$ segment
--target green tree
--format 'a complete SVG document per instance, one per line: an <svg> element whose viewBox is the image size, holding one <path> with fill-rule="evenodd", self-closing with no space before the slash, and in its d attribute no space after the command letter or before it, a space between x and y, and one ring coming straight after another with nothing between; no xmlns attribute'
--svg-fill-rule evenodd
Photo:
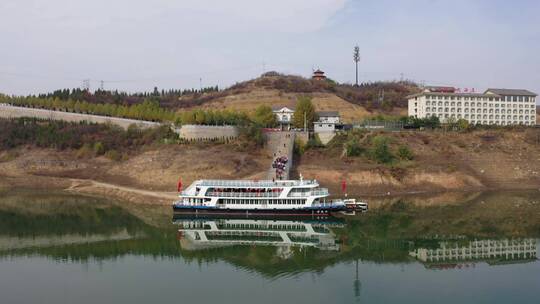
<svg viewBox="0 0 540 304"><path fill-rule="evenodd" d="M298 98L296 109L294 113L293 121L293 125L297 128L304 128L304 123L308 129L312 126L313 122L317 119L314 106L313 105L310 97L304 96Z"/></svg>
<svg viewBox="0 0 540 304"><path fill-rule="evenodd" d="M389 139L386 137L378 135L380 136L375 136L372 140L372 146L371 155L374 160L382 164L386 164L390 163L394 160L394 156L390 150L389 145Z"/></svg>
<svg viewBox="0 0 540 304"><path fill-rule="evenodd" d="M270 106L265 105L261 105L256 108L253 118L253 121L257 124L263 127L273 127L277 125L277 121L275 116Z"/></svg>

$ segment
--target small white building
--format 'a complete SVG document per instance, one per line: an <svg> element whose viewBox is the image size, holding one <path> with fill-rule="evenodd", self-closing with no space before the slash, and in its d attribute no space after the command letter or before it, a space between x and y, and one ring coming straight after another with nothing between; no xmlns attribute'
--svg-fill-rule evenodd
<svg viewBox="0 0 540 304"><path fill-rule="evenodd" d="M276 107L272 107L272 110L279 124L283 127L289 127L292 125L292 121L294 116L295 109L294 108L290 108L286 106L278 106Z"/></svg>
<svg viewBox="0 0 540 304"><path fill-rule="evenodd" d="M318 120L314 122L314 132L335 132L336 128L337 127L335 126L340 124L340 119L339 112L335 111L324 111L320 112L317 112Z"/></svg>
<svg viewBox="0 0 540 304"><path fill-rule="evenodd" d="M452 87L426 87L423 92L409 96L408 99L408 112L409 116L420 118L426 118L434 116L438 117L443 123L453 120L465 119L471 124L494 125L534 125L536 122L536 94L526 90L506 89L488 89L484 93L464 92L460 92L456 89Z"/></svg>

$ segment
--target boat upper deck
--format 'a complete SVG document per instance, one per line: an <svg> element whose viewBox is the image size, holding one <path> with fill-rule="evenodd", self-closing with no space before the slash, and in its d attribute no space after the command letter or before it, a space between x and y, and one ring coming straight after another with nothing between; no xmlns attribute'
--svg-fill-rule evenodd
<svg viewBox="0 0 540 304"><path fill-rule="evenodd" d="M248 180L201 180L196 183L197 186L217 187L224 188L230 187L233 188L266 188L281 187L314 186L318 186L318 182L315 180L275 180L277 181L265 180L256 181Z"/></svg>

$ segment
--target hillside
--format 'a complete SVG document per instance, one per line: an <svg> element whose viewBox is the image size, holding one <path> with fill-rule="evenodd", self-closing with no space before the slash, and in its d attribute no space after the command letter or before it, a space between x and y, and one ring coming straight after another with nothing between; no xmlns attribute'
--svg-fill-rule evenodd
<svg viewBox="0 0 540 304"><path fill-rule="evenodd" d="M421 192L456 191L486 189L540 189L540 130L530 129L507 130L479 130L466 133L437 131L429 132L412 132L386 133L368 132L356 139L364 152L358 157L343 157L344 144L347 139L339 135L326 148L313 148L306 151L296 164L296 172L320 180L325 186L329 186L333 193L340 193L340 181L345 180L349 183L349 193L356 195L366 195L397 194ZM381 165L369 157L369 151L372 147L373 137L385 137L395 160L388 165ZM398 156L399 147L406 147L412 153L412 160L400 160Z"/></svg>
<svg viewBox="0 0 540 304"><path fill-rule="evenodd" d="M358 87L336 83L331 80L323 81L316 81L298 76L284 75L273 73L268 73L258 78L239 83L223 91L209 93L196 100L189 96L181 97L178 104L180 108L192 109L201 107L205 109L224 109L251 112L258 106L262 104L273 106L285 106L294 107L297 97L304 95L312 96L316 111L339 111L344 121L349 122L361 120L367 117L378 115L393 115L397 116L406 115L406 96L420 90L415 84L404 82L380 82L363 84ZM384 90L384 100L378 99Z"/></svg>
<svg viewBox="0 0 540 304"><path fill-rule="evenodd" d="M361 120L367 117L381 114L397 116L406 115L406 96L419 91L417 84L406 82L384 82L364 83L357 87L350 85L337 83L329 79L322 81L307 79L299 76L281 75L272 71L254 79L241 82L221 91L216 87L204 88L197 90L160 90L156 87L153 92L131 93L99 90L92 92L76 89L67 89L41 94L37 96L0 97L0 102L29 107L53 109L65 111L157 121L163 120L172 121L184 111L200 108L209 109L224 109L249 113L262 104L273 106L294 106L298 97L306 95L312 97L317 111L339 111L346 123Z"/></svg>

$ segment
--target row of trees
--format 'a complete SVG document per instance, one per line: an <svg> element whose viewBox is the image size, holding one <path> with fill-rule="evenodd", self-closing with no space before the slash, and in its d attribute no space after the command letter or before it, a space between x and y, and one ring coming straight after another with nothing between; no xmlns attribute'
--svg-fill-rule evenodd
<svg viewBox="0 0 540 304"><path fill-rule="evenodd" d="M253 123L259 127L269 128L277 126L277 121L271 107L267 105L259 105L251 115L243 112L228 110L212 110L196 109L184 111L178 113L161 107L158 102L151 98L147 98L143 103L131 105L122 105L107 103L92 103L84 101L76 101L72 99L62 100L64 99L49 97L10 97L0 95L0 103L7 103L18 106L46 109L69 112L127 118L131 119L152 121L173 122L179 125L186 124L227 125L245 126ZM317 118L315 110L310 97L305 96L298 98L294 115L293 124L295 128L303 128L305 123L309 129Z"/></svg>
<svg viewBox="0 0 540 304"><path fill-rule="evenodd" d="M108 116L127 118L140 120L159 121L174 121L176 117L175 113L161 107L156 101L147 100L142 103L129 106L116 104L90 103L85 101L63 100L56 98L20 97L5 97L0 97L0 103L7 103L18 106L39 108L70 112Z"/></svg>
<svg viewBox="0 0 540 304"><path fill-rule="evenodd" d="M249 124L251 121L249 116L244 112L239 112L228 110L213 110L193 109L195 110L185 111L181 112L176 118L176 124L187 124L210 125L232 125L241 126Z"/></svg>
<svg viewBox="0 0 540 304"><path fill-rule="evenodd" d="M264 105L256 109L255 113L251 117L244 112L240 112L228 110L209 110L197 109L185 111L178 113L160 107L158 103L149 99L140 104L136 104L129 106L110 104L96 104L83 101L63 100L56 98L20 97L14 97L0 96L0 103L7 103L18 106L47 109L70 112L127 118L141 120L174 122L180 125L185 124L229 125L246 125L252 122L262 127L273 127L277 124L271 108Z"/></svg>
<svg viewBox="0 0 540 304"><path fill-rule="evenodd" d="M105 103L128 104L139 103L150 97L154 97L159 102L161 98L167 98L172 97L177 98L188 95L201 94L214 92L218 92L219 90L218 86L211 86L198 89L159 89L156 87L150 92L127 93L116 90L112 91L99 89L94 92L91 92L85 89L76 88L72 89L61 89L51 92L37 95L40 98L57 98L65 101L70 100L79 100L94 103Z"/></svg>

